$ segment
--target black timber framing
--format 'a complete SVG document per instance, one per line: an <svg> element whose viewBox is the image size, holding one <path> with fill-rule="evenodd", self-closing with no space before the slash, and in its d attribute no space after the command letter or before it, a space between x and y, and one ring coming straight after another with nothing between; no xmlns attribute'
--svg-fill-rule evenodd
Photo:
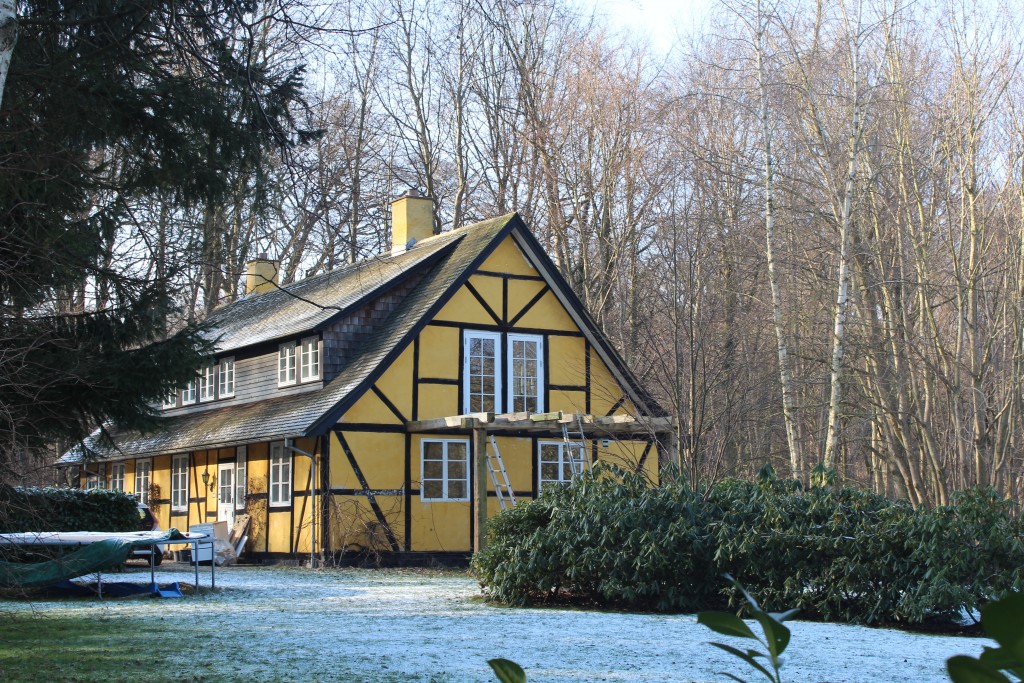
<svg viewBox="0 0 1024 683"><path fill-rule="evenodd" d="M364 475L350 447L341 430L336 430L336 434L343 451L358 480L375 516L385 533L392 551L399 551L397 539L392 529Z"/></svg>

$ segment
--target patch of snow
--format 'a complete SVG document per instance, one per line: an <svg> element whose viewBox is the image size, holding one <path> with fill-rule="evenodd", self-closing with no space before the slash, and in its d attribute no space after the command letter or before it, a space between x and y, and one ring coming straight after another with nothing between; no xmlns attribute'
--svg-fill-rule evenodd
<svg viewBox="0 0 1024 683"><path fill-rule="evenodd" d="M726 680L716 672L726 671L753 680L755 674L747 665L708 645L710 639L740 645L697 624L695 616L613 613L566 609L512 609L485 604L474 579L452 573L237 566L217 569L217 593L172 600L89 600L4 603L2 610L29 610L66 616L155 621L168 630L196 634L196 642L214 643L217 656L200 664L194 672L237 678L268 676L285 681L345 680L392 681L494 681L486 660L504 656L524 667L531 683L600 681L686 682ZM782 672L788 683L877 683L881 681L948 683L944 660L955 654L978 654L989 641L983 639L914 634L892 630L797 621L789 622L793 635ZM160 567L157 582L194 582L193 573L182 565ZM128 569L128 574L148 583L148 569ZM200 572L200 585L208 587L209 569ZM168 644L181 645L179 636L170 635ZM111 580L131 580L132 576L111 575Z"/></svg>

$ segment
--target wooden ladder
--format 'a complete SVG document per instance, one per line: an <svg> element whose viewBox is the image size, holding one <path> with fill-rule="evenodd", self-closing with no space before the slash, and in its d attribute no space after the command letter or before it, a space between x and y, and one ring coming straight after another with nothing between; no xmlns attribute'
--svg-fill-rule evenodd
<svg viewBox="0 0 1024 683"><path fill-rule="evenodd" d="M494 436L490 435L490 441L491 449L487 451L487 465L502 512L509 506L515 507L516 503L515 495Z"/></svg>
<svg viewBox="0 0 1024 683"><path fill-rule="evenodd" d="M571 469L573 476L582 474L586 471L589 461L589 457L587 443L585 438L582 417L577 413L575 416L575 425L578 429L578 436L569 432L569 422L562 422L562 432L566 450L567 450ZM578 449L579 459L574 456L574 450Z"/></svg>

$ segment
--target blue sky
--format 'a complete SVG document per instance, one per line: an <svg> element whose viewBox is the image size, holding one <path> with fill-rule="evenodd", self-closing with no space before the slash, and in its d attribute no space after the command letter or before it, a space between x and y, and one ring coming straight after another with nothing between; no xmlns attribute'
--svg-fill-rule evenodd
<svg viewBox="0 0 1024 683"><path fill-rule="evenodd" d="M594 0L592 6L596 7L597 11L606 15L610 24L613 28L645 33L651 38L652 46L658 51L663 53L668 51L680 33L689 33L702 22L710 10L714 0ZM581 2L580 7L587 7L589 3Z"/></svg>

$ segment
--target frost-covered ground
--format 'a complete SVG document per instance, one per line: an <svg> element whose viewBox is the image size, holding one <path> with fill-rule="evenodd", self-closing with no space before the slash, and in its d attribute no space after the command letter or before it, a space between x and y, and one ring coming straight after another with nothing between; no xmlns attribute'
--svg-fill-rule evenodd
<svg viewBox="0 0 1024 683"><path fill-rule="evenodd" d="M706 643L716 637L689 616L642 615L559 609L508 609L482 603L476 583L462 574L358 570L313 570L277 567L230 567L217 570L218 593L174 600L133 599L2 602L0 612L33 611L39 616L86 617L157 623L168 633L168 646L193 652L191 674L205 681L494 681L485 660L496 657L512 658L526 668L529 681L724 681L716 672L727 670L754 681L753 672ZM978 654L987 640L914 634L899 631L792 621L793 638L783 670L783 680L793 683L842 683L892 681L945 682L944 661L954 653ZM158 581L192 582L192 572L173 565L158 570ZM208 585L208 568L201 573L201 585ZM148 575L148 570L134 569L130 572Z"/></svg>

